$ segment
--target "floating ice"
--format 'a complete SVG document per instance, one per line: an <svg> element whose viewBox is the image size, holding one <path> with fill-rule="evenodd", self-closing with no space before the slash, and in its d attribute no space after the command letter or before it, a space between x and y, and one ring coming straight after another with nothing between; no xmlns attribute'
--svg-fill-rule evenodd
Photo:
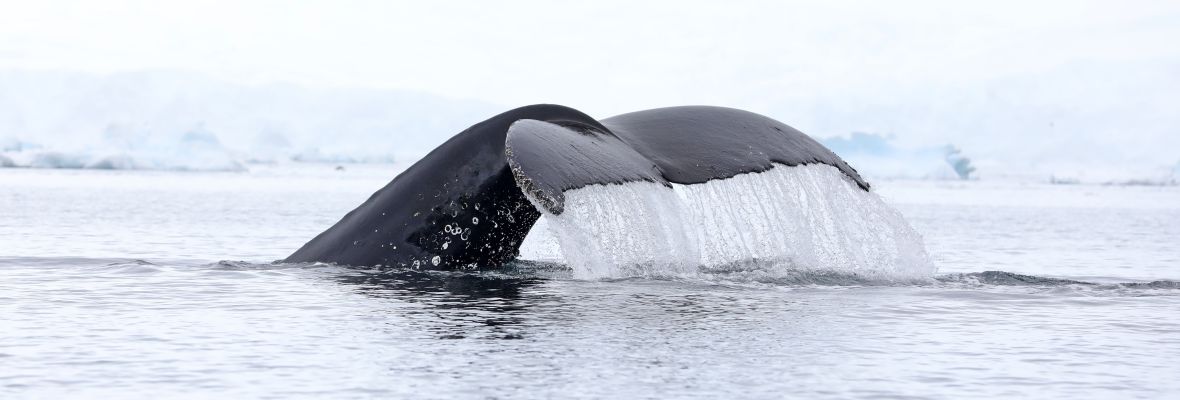
<svg viewBox="0 0 1180 400"><path fill-rule="evenodd" d="M551 237L544 237L545 232L533 232L522 247L523 254L539 250L552 256L554 246L578 278L594 279L633 276L679 276L699 273L785 275L811 271L886 280L929 278L935 271L920 236L901 215L875 194L861 190L834 167L820 164L791 167L779 165L767 171L691 185L674 185L672 190L654 183L635 182L618 185L594 185L565 192L565 211L560 215L544 214L535 231L547 228Z"/></svg>
<svg viewBox="0 0 1180 400"><path fill-rule="evenodd" d="M103 133L103 139L100 145L86 144L64 145L52 148L21 144L4 147L8 149L0 155L10 161L7 166L14 166L35 168L104 169L196 170L209 171L244 171L245 167L231 151L224 147L216 135L199 125L180 134L156 134L150 131L112 124Z"/></svg>

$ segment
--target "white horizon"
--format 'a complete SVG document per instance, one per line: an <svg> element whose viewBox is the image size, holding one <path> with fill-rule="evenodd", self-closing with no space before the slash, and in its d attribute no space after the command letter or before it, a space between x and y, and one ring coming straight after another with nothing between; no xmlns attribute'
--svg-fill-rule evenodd
<svg viewBox="0 0 1180 400"><path fill-rule="evenodd" d="M1180 101L1180 49L1171 43L1180 33L1180 2L990 2L986 4L834 2L729 2L725 4L597 2L589 4L450 2L444 5L419 2L157 2L121 0L101 2L5 2L0 18L0 71L63 71L94 76L143 71L178 71L241 85L293 84L310 88L409 91L509 108L532 103L563 103L600 118L639 109L686 104L712 104L742 108L770 115L817 137L845 136L855 131L894 135L900 145L914 147L953 143L984 163L1030 166L1042 163L1165 166L1180 160L1180 114L1172 110Z"/></svg>

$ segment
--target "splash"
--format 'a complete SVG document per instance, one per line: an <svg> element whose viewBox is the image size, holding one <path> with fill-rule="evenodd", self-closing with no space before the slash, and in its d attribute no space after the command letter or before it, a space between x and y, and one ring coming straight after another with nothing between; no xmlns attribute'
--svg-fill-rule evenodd
<svg viewBox="0 0 1180 400"><path fill-rule="evenodd" d="M877 280L928 279L935 271L919 234L894 210L875 194L859 189L835 168L821 163L794 167L778 165L767 171L691 185L676 185L671 189L653 183L635 182L618 185L594 185L565 192L565 211L560 215L544 213L538 230L547 229L550 237L538 232L526 239L527 248L556 249L578 279L595 279L640 276L683 276L687 274L756 274L760 276L789 276L805 272L833 273Z"/></svg>

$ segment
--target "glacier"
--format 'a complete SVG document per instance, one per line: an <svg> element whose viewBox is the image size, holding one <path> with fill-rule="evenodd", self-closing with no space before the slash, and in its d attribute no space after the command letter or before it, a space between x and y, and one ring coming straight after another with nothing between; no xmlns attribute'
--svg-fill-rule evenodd
<svg viewBox="0 0 1180 400"><path fill-rule="evenodd" d="M388 162L419 157L456 132L502 107L478 101L446 98L408 91L340 88L333 89L309 88L287 84L247 85L230 83L192 73L169 71L129 72L101 75L66 72L0 70L0 155L0 167L241 171L256 163L313 162L349 163L362 162Z"/></svg>

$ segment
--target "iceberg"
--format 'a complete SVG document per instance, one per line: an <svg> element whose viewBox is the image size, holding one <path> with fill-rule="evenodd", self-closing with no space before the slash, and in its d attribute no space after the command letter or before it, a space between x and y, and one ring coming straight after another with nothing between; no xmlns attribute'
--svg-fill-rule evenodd
<svg viewBox="0 0 1180 400"><path fill-rule="evenodd" d="M896 178L950 180L966 180L976 178L976 169L970 158L966 157L959 148L953 145L924 147L915 149L901 148L893 143L894 137L853 131L848 137L830 137L819 141L851 164L856 165L859 172L871 177L891 179Z"/></svg>

